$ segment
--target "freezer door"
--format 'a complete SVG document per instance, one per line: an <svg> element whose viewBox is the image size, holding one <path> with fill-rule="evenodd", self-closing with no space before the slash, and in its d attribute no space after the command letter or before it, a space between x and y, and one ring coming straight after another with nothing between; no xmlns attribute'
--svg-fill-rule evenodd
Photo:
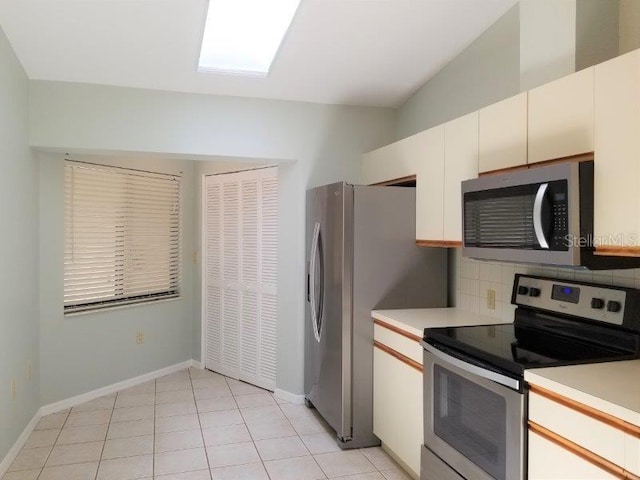
<svg viewBox="0 0 640 480"><path fill-rule="evenodd" d="M306 261L305 356L305 390L307 398L337 433L338 438L349 439L351 435L351 291L353 188L345 183L338 183L307 191Z"/></svg>

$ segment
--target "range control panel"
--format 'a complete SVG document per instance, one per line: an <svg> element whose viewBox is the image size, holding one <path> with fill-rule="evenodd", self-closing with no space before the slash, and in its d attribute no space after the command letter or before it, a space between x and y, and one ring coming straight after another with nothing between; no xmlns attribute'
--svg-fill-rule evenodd
<svg viewBox="0 0 640 480"><path fill-rule="evenodd" d="M623 324L627 292L623 289L611 286L587 284L557 279L543 278L524 275L516 275L514 282L514 289L512 297L513 304L566 314L617 325Z"/></svg>

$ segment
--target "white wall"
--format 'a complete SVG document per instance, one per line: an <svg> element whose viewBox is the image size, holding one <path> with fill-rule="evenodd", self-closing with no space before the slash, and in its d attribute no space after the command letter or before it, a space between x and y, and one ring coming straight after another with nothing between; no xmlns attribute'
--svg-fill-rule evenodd
<svg viewBox="0 0 640 480"><path fill-rule="evenodd" d="M515 5L499 19L466 49L412 95L398 111L397 139L401 139L476 110L518 93L520 89L519 5Z"/></svg>
<svg viewBox="0 0 640 480"><path fill-rule="evenodd" d="M520 0L520 90L525 91L572 73L576 71L576 0L555 0L551 1L529 0Z"/></svg>
<svg viewBox="0 0 640 480"><path fill-rule="evenodd" d="M39 407L38 304L34 299L38 294L38 175L37 164L28 147L28 81L4 34L0 28L0 169L0 223L1 227L0 244L0 462ZM16 398L10 396L12 378L16 382ZM27 369L30 364L32 368L32 378L28 378Z"/></svg>
<svg viewBox="0 0 640 480"><path fill-rule="evenodd" d="M619 55L620 31L620 0L579 0L577 4L576 19L576 72L584 68L604 62Z"/></svg>
<svg viewBox="0 0 640 480"><path fill-rule="evenodd" d="M636 0L620 0L619 13L619 29L620 33L619 46L619 53L623 54L635 49L640 48L640 1Z"/></svg>
<svg viewBox="0 0 640 480"><path fill-rule="evenodd" d="M31 81L30 140L32 146L64 152L126 152L163 153L177 158L212 157L235 157L264 159L279 165L279 194L280 216L279 224L278 301L278 388L298 394L303 393L304 277L304 203L306 188L338 180L356 181L359 176L361 154L393 141L395 112L390 109L332 106L303 103L163 92L125 88L53 82ZM77 339L92 339L95 328L88 327ZM41 316L58 318L52 303ZM48 383L43 391L47 398L53 397L48 390L55 387ZM45 339L42 350L56 349ZM199 319L196 313L194 333L199 332ZM43 179L43 184L61 180ZM200 288L196 277L194 289ZM88 387L89 377L82 380Z"/></svg>
<svg viewBox="0 0 640 480"><path fill-rule="evenodd" d="M64 156L57 154L40 153L40 283L43 287L40 293L40 348L42 403L47 404L181 362L192 359L193 275L194 266L192 262L194 222L193 193L193 162L164 159L149 159L133 157L107 158L72 155L72 159L84 160L105 164L169 173L182 173L182 268L181 297L177 299L67 316L63 314L64 193ZM136 345L136 330L144 330L144 344Z"/></svg>

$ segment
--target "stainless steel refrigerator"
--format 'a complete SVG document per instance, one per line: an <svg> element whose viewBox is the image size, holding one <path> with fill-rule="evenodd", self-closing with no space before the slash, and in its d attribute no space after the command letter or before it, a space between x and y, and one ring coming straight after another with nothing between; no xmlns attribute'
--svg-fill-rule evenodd
<svg viewBox="0 0 640 480"><path fill-rule="evenodd" d="M306 266L305 363L305 395L307 406L314 406L334 430L341 448L357 448L380 444L373 432L373 323L370 311L374 309L441 307L447 306L447 249L422 248L415 245L415 189L403 187L353 186L342 182L308 190L306 200Z"/></svg>

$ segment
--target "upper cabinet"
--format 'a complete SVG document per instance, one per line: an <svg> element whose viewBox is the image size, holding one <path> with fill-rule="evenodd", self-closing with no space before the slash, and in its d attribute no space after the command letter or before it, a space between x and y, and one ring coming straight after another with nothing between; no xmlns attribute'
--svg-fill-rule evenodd
<svg viewBox="0 0 640 480"><path fill-rule="evenodd" d="M444 125L440 125L424 132L425 148L422 154L417 172L416 187L416 240L444 240L444 181L445 159L445 129Z"/></svg>
<svg viewBox="0 0 640 480"><path fill-rule="evenodd" d="M528 164L586 153L594 151L594 66L534 89L528 92Z"/></svg>
<svg viewBox="0 0 640 480"><path fill-rule="evenodd" d="M444 125L445 162L444 167L444 217L443 240L454 245L461 244L462 238L461 182L478 176L478 112L474 112L449 122Z"/></svg>
<svg viewBox="0 0 640 480"><path fill-rule="evenodd" d="M479 142L478 169L480 173L520 166L527 164L527 91L520 94L489 106L479 111Z"/></svg>
<svg viewBox="0 0 640 480"><path fill-rule="evenodd" d="M363 184L368 185L392 182L409 177L415 176L419 165L424 155L425 141L424 131L394 143L365 154L363 157Z"/></svg>
<svg viewBox="0 0 640 480"><path fill-rule="evenodd" d="M631 254L636 255L640 253L638 242L640 238L640 137L640 50L613 59L595 67L595 112L594 233L595 239L603 246L597 249L603 253Z"/></svg>

